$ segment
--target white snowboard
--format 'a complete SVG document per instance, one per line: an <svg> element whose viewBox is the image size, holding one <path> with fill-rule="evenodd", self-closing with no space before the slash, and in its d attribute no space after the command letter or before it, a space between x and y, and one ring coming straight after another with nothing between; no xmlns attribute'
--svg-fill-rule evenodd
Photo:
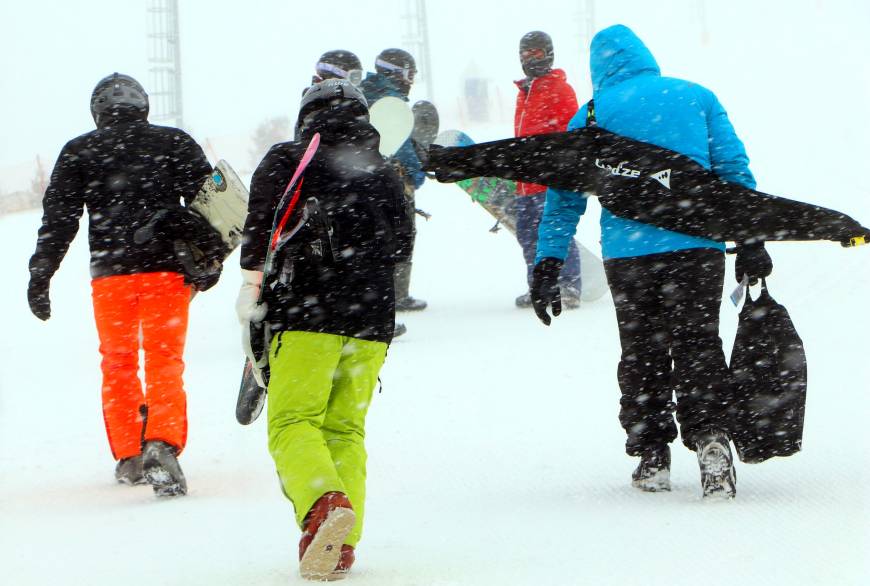
<svg viewBox="0 0 870 586"><path fill-rule="evenodd" d="M245 219L246 219L249 193L247 188L226 160L220 160L217 164L208 180L204 184L189 207L199 214L216 230L220 233L222 239L230 251L234 250L241 242Z"/></svg>
<svg viewBox="0 0 870 586"><path fill-rule="evenodd" d="M371 123L380 134L380 145L379 150L382 155L386 157L392 156L410 137L414 127L414 116L411 109L405 101L396 97L383 97L369 107L369 118Z"/></svg>

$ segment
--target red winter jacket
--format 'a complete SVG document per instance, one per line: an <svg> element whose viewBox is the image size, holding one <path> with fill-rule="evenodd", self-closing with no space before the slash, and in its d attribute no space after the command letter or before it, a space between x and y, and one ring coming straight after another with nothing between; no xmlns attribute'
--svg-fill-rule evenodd
<svg viewBox="0 0 870 586"><path fill-rule="evenodd" d="M578 112L578 104L574 90L567 81L565 71L555 68L545 75L531 80L525 79L515 82L520 91L517 97L515 116L515 137L565 131L570 120ZM524 196L545 192L546 186L529 183L517 182L517 196Z"/></svg>

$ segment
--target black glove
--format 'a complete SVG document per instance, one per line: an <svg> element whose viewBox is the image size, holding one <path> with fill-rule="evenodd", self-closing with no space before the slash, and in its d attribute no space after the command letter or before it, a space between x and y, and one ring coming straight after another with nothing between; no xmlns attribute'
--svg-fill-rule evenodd
<svg viewBox="0 0 870 586"><path fill-rule="evenodd" d="M541 260L534 268L531 288L530 290L533 307L537 316L545 325L550 326L551 318L547 312L547 308L552 305L553 316L561 315L561 305L560 290L558 284L558 279L564 261L550 257Z"/></svg>
<svg viewBox="0 0 870 586"><path fill-rule="evenodd" d="M735 269L735 277L738 283L742 281L744 274L749 278L749 285L756 285L761 278L765 278L771 274L772 270L772 261L764 246L764 242L758 242L750 244L738 244L736 251L737 255Z"/></svg>
<svg viewBox="0 0 870 586"><path fill-rule="evenodd" d="M216 268L206 271L195 277L189 277L185 276L185 283L193 286L197 292L204 292L216 285L221 275L222 265L217 264Z"/></svg>
<svg viewBox="0 0 870 586"><path fill-rule="evenodd" d="M27 297L31 312L39 319L45 321L49 319L51 314L49 291L49 281L38 277L31 277L28 287Z"/></svg>
<svg viewBox="0 0 870 586"><path fill-rule="evenodd" d="M417 157L421 165L421 168L424 172L429 163L429 151L427 146L417 140L411 139L411 143Z"/></svg>

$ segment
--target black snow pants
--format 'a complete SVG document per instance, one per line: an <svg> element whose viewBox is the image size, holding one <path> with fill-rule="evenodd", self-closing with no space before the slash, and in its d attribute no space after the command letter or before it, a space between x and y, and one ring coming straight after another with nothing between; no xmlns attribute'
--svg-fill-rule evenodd
<svg viewBox="0 0 870 586"><path fill-rule="evenodd" d="M622 350L618 371L618 380L622 395L619 419L627 434L626 453L638 457L646 448L671 442L678 436L672 413L676 410L683 442L688 448L694 450L698 435L713 428L728 431L733 388L719 335L719 315L724 275L724 253L714 249L692 249L651 255L607 260L604 264L616 311Z"/></svg>

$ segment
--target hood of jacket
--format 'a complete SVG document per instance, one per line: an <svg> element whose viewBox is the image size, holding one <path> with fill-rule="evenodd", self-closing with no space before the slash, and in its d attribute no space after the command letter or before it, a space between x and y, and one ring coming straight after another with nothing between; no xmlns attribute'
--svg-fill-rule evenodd
<svg viewBox="0 0 870 586"><path fill-rule="evenodd" d="M632 78L644 75L660 75L660 69L651 52L632 30L623 25L615 25L602 30L596 34L591 43L590 52L590 68L594 94Z"/></svg>

